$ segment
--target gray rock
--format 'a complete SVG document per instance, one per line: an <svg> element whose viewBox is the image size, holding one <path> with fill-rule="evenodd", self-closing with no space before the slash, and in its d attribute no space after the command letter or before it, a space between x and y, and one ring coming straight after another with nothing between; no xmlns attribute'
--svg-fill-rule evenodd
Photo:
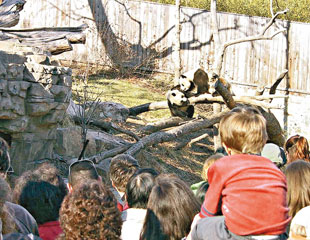
<svg viewBox="0 0 310 240"><path fill-rule="evenodd" d="M111 102L101 102L98 107L99 115L102 118L111 118L113 122L114 121L121 122L125 122L127 119L129 115L129 109L123 105L119 103Z"/></svg>
<svg viewBox="0 0 310 240"><path fill-rule="evenodd" d="M1 62L0 60L0 78L4 78L7 74L6 68L5 67Z"/></svg>
<svg viewBox="0 0 310 240"><path fill-rule="evenodd" d="M21 64L9 63L7 67L7 79L10 80L17 81L21 81L23 80L23 76L24 68L25 68L24 64Z"/></svg>
<svg viewBox="0 0 310 240"><path fill-rule="evenodd" d="M48 114L51 110L55 108L57 104L54 102L49 103L45 102L39 102L37 103L26 103L26 107L27 115L32 116L40 116Z"/></svg>

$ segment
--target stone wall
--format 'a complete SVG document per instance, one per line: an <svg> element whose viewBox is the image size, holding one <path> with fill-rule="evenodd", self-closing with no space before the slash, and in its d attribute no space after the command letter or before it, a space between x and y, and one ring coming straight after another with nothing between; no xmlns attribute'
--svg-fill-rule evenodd
<svg viewBox="0 0 310 240"><path fill-rule="evenodd" d="M42 51L32 48L20 46L19 44L1 42L0 47L0 135L4 134L12 139L11 150L12 165L16 173L19 174L26 170L31 162L43 159L52 159L56 136L56 130L57 124L63 120L71 95L71 89L72 81L71 76L72 72L70 68L61 67L52 65L48 56Z"/></svg>

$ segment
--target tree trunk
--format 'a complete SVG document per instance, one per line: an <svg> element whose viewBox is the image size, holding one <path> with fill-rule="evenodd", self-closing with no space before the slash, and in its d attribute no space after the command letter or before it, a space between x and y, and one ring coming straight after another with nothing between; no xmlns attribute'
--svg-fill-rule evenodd
<svg viewBox="0 0 310 240"><path fill-rule="evenodd" d="M181 31L180 12L180 0L176 0L176 4L175 2L176 8L176 12L175 27L175 31L176 39L175 44L174 59L175 69L174 86L175 86L179 84L179 81L178 81L180 77L181 65L180 46L180 35Z"/></svg>

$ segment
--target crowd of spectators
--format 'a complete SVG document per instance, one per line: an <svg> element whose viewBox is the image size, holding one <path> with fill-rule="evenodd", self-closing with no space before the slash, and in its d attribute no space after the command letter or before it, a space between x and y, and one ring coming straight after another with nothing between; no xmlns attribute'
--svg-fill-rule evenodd
<svg viewBox="0 0 310 240"><path fill-rule="evenodd" d="M218 153L206 159L201 173L202 181L190 186L174 174L160 173L151 168L141 168L137 160L130 155L122 154L115 157L111 160L108 178L102 178L91 160L78 160L70 165L66 183L59 173L57 168L48 163L41 164L37 169L25 172L10 186L7 180L8 174L13 171L9 152L9 147L5 140L0 137L0 240L20 239L67 240L89 239L114 240L220 240L228 239L235 240L255 239L260 240L310 239L310 157L308 141L305 137L298 135L289 138L283 147L268 142L265 119L256 108L248 107L238 107L229 112L220 120L219 131L223 148L222 153Z"/></svg>

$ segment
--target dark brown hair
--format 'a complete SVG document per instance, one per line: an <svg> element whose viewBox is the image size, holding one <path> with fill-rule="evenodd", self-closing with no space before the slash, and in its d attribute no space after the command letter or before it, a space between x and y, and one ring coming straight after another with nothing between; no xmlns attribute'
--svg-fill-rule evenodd
<svg viewBox="0 0 310 240"><path fill-rule="evenodd" d="M309 144L308 143L307 139L302 136L298 135L294 135L289 138L284 145L284 150L286 151L288 163L292 162L299 159L306 160L304 161L310 162Z"/></svg>
<svg viewBox="0 0 310 240"><path fill-rule="evenodd" d="M200 204L189 187L184 182L174 175L160 174L156 179L156 183L151 192L147 207L147 211L140 239L143 240L160 240L165 239L174 240L178 240L184 237L189 233L191 224L194 217L200 210Z"/></svg>
<svg viewBox="0 0 310 240"><path fill-rule="evenodd" d="M304 207L310 205L310 163L303 160L298 160L289 164L286 168L285 173L287 180L287 189L288 187L287 196L287 200L289 208L289 215L294 217L297 212Z"/></svg>
<svg viewBox="0 0 310 240"><path fill-rule="evenodd" d="M146 209L150 193L155 183L155 176L152 174L148 172L143 172L139 174L135 174L130 178L128 183L126 187L126 199L129 207L132 208L139 208Z"/></svg>
<svg viewBox="0 0 310 240"><path fill-rule="evenodd" d="M126 186L129 180L133 175L139 168L139 165L136 159L129 155L125 154L122 154L115 157L111 160L109 174L110 174L110 178L113 183L118 190L118 191L125 192Z"/></svg>
<svg viewBox="0 0 310 240"><path fill-rule="evenodd" d="M122 221L120 213L117 208L116 201L112 192L101 182L94 180L79 185L69 194L64 199L60 212L60 223L64 233L57 239L65 239L70 240L74 239L105 240L119 240L121 235Z"/></svg>

